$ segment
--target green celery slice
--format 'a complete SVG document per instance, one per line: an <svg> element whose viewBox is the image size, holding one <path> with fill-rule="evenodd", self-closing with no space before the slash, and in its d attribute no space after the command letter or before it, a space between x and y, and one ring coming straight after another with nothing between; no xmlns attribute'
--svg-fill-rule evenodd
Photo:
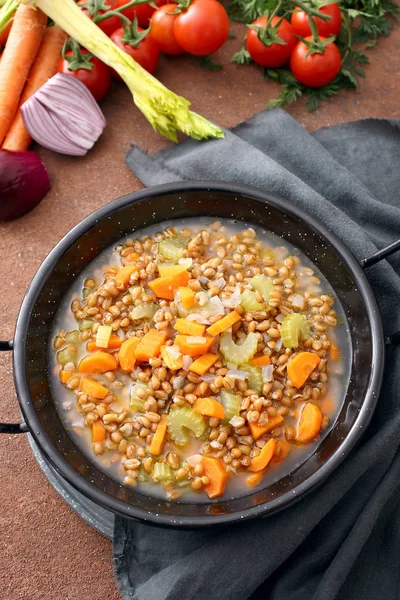
<svg viewBox="0 0 400 600"><path fill-rule="evenodd" d="M142 303L135 306L132 310L129 317L133 320L139 320L144 318L152 320L154 316L158 309L157 305L153 303Z"/></svg>
<svg viewBox="0 0 400 600"><path fill-rule="evenodd" d="M133 411L140 412L144 412L144 408L145 400L140 398L136 395L137 388L141 387L147 390L148 384L138 381L131 387L130 394L130 406Z"/></svg>
<svg viewBox="0 0 400 600"><path fill-rule="evenodd" d="M240 369L248 372L249 376L247 380L248 384L248 388L253 390L260 395L262 391L263 384L262 373L261 368L251 365L245 364L240 366Z"/></svg>
<svg viewBox="0 0 400 600"><path fill-rule="evenodd" d="M94 323L94 321L89 319L84 319L80 321L79 322L79 329L80 331L84 331L92 328L92 326Z"/></svg>
<svg viewBox="0 0 400 600"><path fill-rule="evenodd" d="M77 362L77 347L71 344L62 349L57 354L57 361L60 365L65 366L67 363L72 362L75 366Z"/></svg>
<svg viewBox="0 0 400 600"><path fill-rule="evenodd" d="M240 401L236 395L236 394L229 392L223 388L220 392L220 397L221 403L224 408L225 412L225 416L224 421L229 422L234 416L238 416L240 412L241 406Z"/></svg>
<svg viewBox="0 0 400 600"><path fill-rule="evenodd" d="M170 465L164 462L155 462L153 469L153 478L160 482L169 481L174 479L174 472Z"/></svg>
<svg viewBox="0 0 400 600"><path fill-rule="evenodd" d="M171 438L178 446L186 446L189 442L189 435L187 430L191 430L198 439L204 432L206 428L206 424L202 416L193 409L188 407L178 407L176 408L172 408L168 416L167 421L168 431Z"/></svg>
<svg viewBox="0 0 400 600"><path fill-rule="evenodd" d="M244 308L246 312L255 312L263 310L263 305L257 301L255 296L255 292L248 290L244 290L241 296L241 306Z"/></svg>
<svg viewBox="0 0 400 600"><path fill-rule="evenodd" d="M177 262L181 258L183 257L183 252L186 245L178 238L165 238L159 242L158 247L158 251L165 259Z"/></svg>
<svg viewBox="0 0 400 600"><path fill-rule="evenodd" d="M265 275L260 274L253 277L250 281L251 284L254 289L260 292L266 302L268 302L270 297L271 292L274 290L274 285L270 278Z"/></svg>
<svg viewBox="0 0 400 600"><path fill-rule="evenodd" d="M234 342L230 333L226 333L222 334L220 344L220 350L226 361L237 365L248 362L253 357L256 352L258 343L257 335L253 332L249 332L244 343L240 345L238 345Z"/></svg>
<svg viewBox="0 0 400 600"><path fill-rule="evenodd" d="M78 344L80 341L80 334L78 330L72 330L67 333L65 337L65 341L70 344Z"/></svg>
<svg viewBox="0 0 400 600"><path fill-rule="evenodd" d="M311 337L311 329L304 315L297 313L293 313L286 316L282 322L280 330L282 343L285 347L293 349L298 347L300 341L298 340L305 341Z"/></svg>

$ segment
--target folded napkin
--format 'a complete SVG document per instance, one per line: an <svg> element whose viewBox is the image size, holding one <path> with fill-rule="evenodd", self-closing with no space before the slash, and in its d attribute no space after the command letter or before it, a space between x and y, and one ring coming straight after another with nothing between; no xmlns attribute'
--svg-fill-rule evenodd
<svg viewBox="0 0 400 600"><path fill-rule="evenodd" d="M291 507L269 517L210 531L177 531L151 527L116 517L114 532L114 560L119 588L125 600L239 600L263 598L273 600L398 600L400 596L400 453L400 393L399 348L388 348L383 389L371 424L359 445L321 487ZM189 141L150 157L133 145L125 161L146 186L186 179L217 179L251 184L278 194L319 218L347 243L360 260L400 236L400 121L370 119L322 129L310 135L283 110L266 111L226 134L225 140L206 142ZM400 329L400 257L396 255L367 271L379 304L386 335Z"/></svg>

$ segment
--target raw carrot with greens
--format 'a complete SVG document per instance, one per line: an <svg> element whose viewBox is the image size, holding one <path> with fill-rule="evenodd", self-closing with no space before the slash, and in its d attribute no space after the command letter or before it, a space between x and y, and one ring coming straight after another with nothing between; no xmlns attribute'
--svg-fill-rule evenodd
<svg viewBox="0 0 400 600"><path fill-rule="evenodd" d="M260 354L262 355L255 356L251 359L249 360L249 364L252 366L256 366L260 367L267 366L271 364L271 362L270 358L268 354Z"/></svg>
<svg viewBox="0 0 400 600"><path fill-rule="evenodd" d="M17 9L11 29L0 64L0 144L2 144L9 130L18 107L21 95L31 67L43 38L47 21L47 17L43 12L22 4Z"/></svg>
<svg viewBox="0 0 400 600"><path fill-rule="evenodd" d="M25 127L20 110L21 105L27 100L52 77L56 74L60 59L60 55L66 36L62 29L57 26L53 26L46 29L43 40L38 51L33 65L29 73L28 79L19 102L19 107L2 146L5 150L19 151L28 149L32 139Z"/></svg>
<svg viewBox="0 0 400 600"><path fill-rule="evenodd" d="M198 374L199 375L203 375L212 367L219 357L215 354L208 353L203 355L198 358L190 365L189 370Z"/></svg>
<svg viewBox="0 0 400 600"><path fill-rule="evenodd" d="M105 428L103 424L100 420L98 420L93 423L92 428L92 441L93 443L104 442L106 438L106 432Z"/></svg>
<svg viewBox="0 0 400 600"><path fill-rule="evenodd" d="M223 332L229 328L234 324L242 318L236 311L232 311L227 315L207 328L207 333L210 335L215 336Z"/></svg>
<svg viewBox="0 0 400 600"><path fill-rule="evenodd" d="M298 425L296 437L296 441L303 443L307 443L314 439L321 429L323 416L319 407L311 402L307 402L301 411L300 418Z"/></svg>
<svg viewBox="0 0 400 600"><path fill-rule="evenodd" d="M193 307L195 303L195 293L191 288L187 287L182 287L182 286L178 288L178 289L182 303L182 304L185 309L189 309Z"/></svg>
<svg viewBox="0 0 400 600"><path fill-rule="evenodd" d="M182 354L187 355L194 357L202 355L207 353L210 349L214 341L214 337L189 336L181 335L177 335L175 339L175 343L180 347Z"/></svg>
<svg viewBox="0 0 400 600"><path fill-rule="evenodd" d="M178 318L173 326L179 333L184 334L191 336L204 336L205 330L205 325L202 325L193 321L189 321L183 318Z"/></svg>
<svg viewBox="0 0 400 600"><path fill-rule="evenodd" d="M301 352L287 363L287 373L290 380L296 388L301 388L314 370L320 362L320 358L317 354L310 352Z"/></svg>
<svg viewBox="0 0 400 600"><path fill-rule="evenodd" d="M258 440L261 437L275 428L281 425L284 419L283 419L282 415L278 414L275 416L270 418L266 424L261 426L257 424L253 423L249 423L251 433L254 440Z"/></svg>
<svg viewBox="0 0 400 600"><path fill-rule="evenodd" d="M158 423L157 428L149 448L149 452L154 455L158 455L161 454L167 431L167 415L163 414L159 422Z"/></svg>
<svg viewBox="0 0 400 600"><path fill-rule="evenodd" d="M121 346L118 354L118 358L120 365L121 371L126 372L132 372L135 366L136 362L136 357L135 352L140 340L138 337L131 337L124 341Z"/></svg>
<svg viewBox="0 0 400 600"><path fill-rule="evenodd" d="M148 362L149 359L157 357L160 353L161 348L165 341L168 334L164 331L157 331L156 329L152 329L141 338L139 343L136 348L135 352L136 360L143 362Z"/></svg>
<svg viewBox="0 0 400 600"><path fill-rule="evenodd" d="M123 341L118 335L114 334L112 334L108 342L108 349L116 349L120 348L123 342ZM88 342L86 347L89 352L92 352L97 350L101 350L103 348L98 347L95 340L92 340Z"/></svg>
<svg viewBox="0 0 400 600"><path fill-rule="evenodd" d="M98 374L117 369L118 363L114 356L106 352L101 351L85 356L80 362L77 370L81 373L85 373Z"/></svg>
<svg viewBox="0 0 400 600"><path fill-rule="evenodd" d="M204 486L204 489L210 499L218 497L222 495L224 491L227 478L227 473L221 461L217 458L206 456L202 456L202 463L205 475L209 477L210 483Z"/></svg>
<svg viewBox="0 0 400 600"><path fill-rule="evenodd" d="M205 398L198 398L195 402L193 406L194 410L200 414L207 416L216 418L221 419L225 419L225 411L223 406L216 399L209 397Z"/></svg>
<svg viewBox="0 0 400 600"><path fill-rule="evenodd" d="M107 396L108 392L107 388L97 381L87 376L81 378L80 385L80 390L85 394L97 399L103 399Z"/></svg>
<svg viewBox="0 0 400 600"><path fill-rule="evenodd" d="M189 280L189 273L185 270L174 275L157 278L147 283L149 287L157 297L169 300L174 300L174 291L181 286L185 286Z"/></svg>
<svg viewBox="0 0 400 600"><path fill-rule="evenodd" d="M252 459L248 470L252 472L256 472L264 470L268 465L272 459L275 453L276 447L276 441L272 438L262 447L260 454Z"/></svg>

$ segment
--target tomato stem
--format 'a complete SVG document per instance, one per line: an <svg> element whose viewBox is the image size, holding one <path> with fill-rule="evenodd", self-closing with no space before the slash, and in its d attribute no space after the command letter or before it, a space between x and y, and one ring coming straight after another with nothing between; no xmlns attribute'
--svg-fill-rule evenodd
<svg viewBox="0 0 400 600"><path fill-rule="evenodd" d="M90 71L94 68L94 64L90 62L90 61L93 56L94 55L89 52L83 54L79 45L74 39L68 38L64 43L61 54L64 59L68 62L68 71L75 71L79 69L85 69ZM72 51L72 56L66 56L69 49Z"/></svg>
<svg viewBox="0 0 400 600"><path fill-rule="evenodd" d="M139 32L138 27L138 21L135 13L134 21L125 27L123 27L124 31L124 35L121 39L121 42L128 44L133 47L136 48L148 34L150 32L151 26L145 30Z"/></svg>

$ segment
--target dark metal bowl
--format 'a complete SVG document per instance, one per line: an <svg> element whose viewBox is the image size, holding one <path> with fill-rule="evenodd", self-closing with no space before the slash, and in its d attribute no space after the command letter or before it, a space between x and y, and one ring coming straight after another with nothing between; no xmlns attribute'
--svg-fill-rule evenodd
<svg viewBox="0 0 400 600"><path fill-rule="evenodd" d="M66 235L46 258L34 278L23 301L16 328L14 342L0 342L0 349L13 349L14 380L25 424L0 424L0 431L10 433L30 431L42 453L67 481L93 501L115 513L159 525L193 528L240 521L261 515L266 515L290 505L322 482L345 458L356 444L371 418L381 386L384 361L384 340L378 307L362 267L342 241L317 220L280 198L251 187L219 182L186 182L156 186L121 198L93 213ZM56 409L49 384L50 374L47 358L53 321L60 303L81 270L104 249L133 232L152 224L173 218L207 216L233 218L262 226L294 244L316 264L335 290L347 317L352 343L351 377L343 405L333 427L312 456L292 472L266 488L236 499L203 503L179 503L149 497L134 489L121 485L95 466L80 450L63 427ZM384 251L369 260L370 265L384 255Z"/></svg>

